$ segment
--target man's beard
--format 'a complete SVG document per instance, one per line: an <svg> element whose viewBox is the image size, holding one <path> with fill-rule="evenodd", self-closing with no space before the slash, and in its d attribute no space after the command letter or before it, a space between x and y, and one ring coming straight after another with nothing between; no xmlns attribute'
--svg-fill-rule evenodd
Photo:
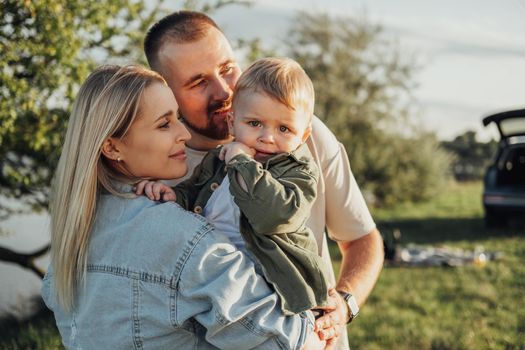
<svg viewBox="0 0 525 350"><path fill-rule="evenodd" d="M226 108L231 109L231 99L224 101L220 101L214 102L209 105L207 109L207 125L203 127L198 127L180 113L180 117L184 120L185 125L197 133L211 139L218 140L224 140L230 137L228 126L227 119L215 114L216 111L225 109Z"/></svg>

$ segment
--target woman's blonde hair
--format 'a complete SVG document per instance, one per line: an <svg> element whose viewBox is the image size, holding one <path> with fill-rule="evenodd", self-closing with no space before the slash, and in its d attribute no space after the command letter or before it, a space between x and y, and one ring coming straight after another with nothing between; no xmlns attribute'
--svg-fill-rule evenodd
<svg viewBox="0 0 525 350"><path fill-rule="evenodd" d="M166 84L163 78L157 73L139 66L102 66L94 71L86 80L81 87L73 107L54 180L50 207L52 240L51 257L54 274L58 300L65 310L70 310L74 305L75 295L85 278L88 245L92 223L94 218L98 194L102 189L118 195L118 191L113 184L115 180L131 184L137 180L128 178L118 172L102 154L102 146L109 137L124 137L139 113L140 101L145 89L154 82Z"/></svg>

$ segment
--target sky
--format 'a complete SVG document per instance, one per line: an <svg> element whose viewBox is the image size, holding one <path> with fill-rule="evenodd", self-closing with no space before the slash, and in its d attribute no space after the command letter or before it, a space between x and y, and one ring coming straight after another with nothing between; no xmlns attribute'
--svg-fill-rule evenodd
<svg viewBox="0 0 525 350"><path fill-rule="evenodd" d="M417 86L413 91L419 112L417 117L419 122L425 129L436 132L440 139L449 140L468 130L477 131L480 142L499 137L495 126L484 128L480 122L483 117L493 113L516 108L525 108L525 95L522 88L525 76L525 0L464 0L460 1L444 0L436 1L392 0L255 0L253 6L228 6L211 15L230 39L260 37L264 46L278 47L285 37L291 21L298 10L308 10L342 16L364 17L371 23L383 27L383 35L397 43L402 53L415 58L420 68L414 78Z"/></svg>

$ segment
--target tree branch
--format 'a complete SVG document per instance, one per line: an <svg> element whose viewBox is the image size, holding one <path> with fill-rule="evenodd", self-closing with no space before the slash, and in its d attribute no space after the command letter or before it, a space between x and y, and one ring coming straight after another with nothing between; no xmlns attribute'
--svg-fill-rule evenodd
<svg viewBox="0 0 525 350"><path fill-rule="evenodd" d="M35 260L43 255L49 251L51 245L47 245L42 248L32 253L25 254L16 252L6 248L0 247L0 261L2 261L14 263L31 270L35 273L40 277L43 278L45 274L45 272L35 264Z"/></svg>

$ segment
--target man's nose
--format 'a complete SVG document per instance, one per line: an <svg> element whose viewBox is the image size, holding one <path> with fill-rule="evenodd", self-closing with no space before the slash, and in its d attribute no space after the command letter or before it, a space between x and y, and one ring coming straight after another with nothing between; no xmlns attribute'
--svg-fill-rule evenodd
<svg viewBox="0 0 525 350"><path fill-rule="evenodd" d="M233 92L226 81L222 77L218 77L214 82L213 99L221 101L228 100L231 96Z"/></svg>

